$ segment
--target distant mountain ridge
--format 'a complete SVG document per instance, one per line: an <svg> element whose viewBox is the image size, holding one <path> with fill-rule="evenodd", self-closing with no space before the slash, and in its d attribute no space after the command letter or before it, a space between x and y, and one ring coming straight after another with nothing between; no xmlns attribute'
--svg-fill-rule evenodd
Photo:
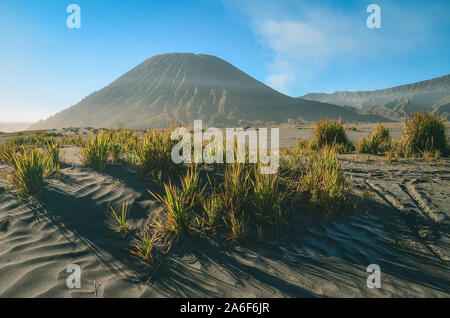
<svg viewBox="0 0 450 318"><path fill-rule="evenodd" d="M339 91L332 94L318 93L313 93L300 97L303 99L328 103L344 106L350 106L371 111L389 119L398 120L412 111L432 111L443 116L450 121L450 113L447 106L450 98L450 74L436 78L391 88L371 91L359 91L353 92L343 91Z"/></svg>
<svg viewBox="0 0 450 318"><path fill-rule="evenodd" d="M160 128L175 123L191 124L196 119L202 119L205 123L221 127L231 125L253 125L276 124L289 122L298 123L326 118L341 118L345 121L371 122L386 121L383 117L349 107L342 107L330 104L289 97L278 92L253 78L222 59L210 55L183 53L173 53L153 56L120 77L104 88L90 95L75 105L31 126L30 129L41 129L60 128L72 126L84 127L88 126L99 127Z"/></svg>

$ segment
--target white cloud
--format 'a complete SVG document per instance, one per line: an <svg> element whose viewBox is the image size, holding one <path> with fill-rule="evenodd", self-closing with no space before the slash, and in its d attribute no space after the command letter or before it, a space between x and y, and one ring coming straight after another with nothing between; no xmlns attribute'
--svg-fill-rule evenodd
<svg viewBox="0 0 450 318"><path fill-rule="evenodd" d="M266 82L267 85L283 93L288 95L292 93L290 91L287 85L295 79L292 75L293 74L289 74L285 73L279 74L272 74L267 77Z"/></svg>
<svg viewBox="0 0 450 318"><path fill-rule="evenodd" d="M289 84L294 83L297 78L310 78L327 66L329 59L344 55L357 47L357 43L353 39L344 37L336 33L336 30L344 28L342 24L338 26L329 24L329 23L320 19L304 20L303 21L275 19L270 18L259 21L254 23L254 31L260 38L264 46L268 48L273 53L273 57L268 66L270 74L266 79L267 84L284 93L289 93Z"/></svg>
<svg viewBox="0 0 450 318"><path fill-rule="evenodd" d="M265 20L257 24L257 28L259 33L268 40L270 46L276 51L282 53L289 53L296 49L301 48L307 51L314 51L323 47L326 43L326 36L323 31L305 23L296 21L287 21Z"/></svg>
<svg viewBox="0 0 450 318"><path fill-rule="evenodd" d="M227 4L243 13L249 18L250 24L256 37L261 44L270 54L271 58L267 65L269 73L265 80L266 84L284 93L289 94L291 90L303 80L311 79L323 71L333 62L346 63L357 60L369 63L374 60L378 61L388 56L408 54L415 48L433 41L433 30L438 29L437 22L449 24L442 13L448 11L449 5L442 5L431 7L423 7L417 11L417 4L396 5L391 2L380 0L376 3L381 5L382 29L369 30L366 25L367 14L365 5L361 3L351 9L321 5L308 0L285 1L229 0Z"/></svg>
<svg viewBox="0 0 450 318"><path fill-rule="evenodd" d="M268 65L269 74L265 80L266 84L286 94L290 93L290 86L300 78L305 79L313 77L327 66L331 59L341 57L357 49L360 44L352 37L347 36L351 33L352 26L346 17L326 8L307 6L301 3L289 12L281 10L264 10L264 6L250 9L251 5L244 7L251 18L251 26L262 46L271 52L272 58Z"/></svg>

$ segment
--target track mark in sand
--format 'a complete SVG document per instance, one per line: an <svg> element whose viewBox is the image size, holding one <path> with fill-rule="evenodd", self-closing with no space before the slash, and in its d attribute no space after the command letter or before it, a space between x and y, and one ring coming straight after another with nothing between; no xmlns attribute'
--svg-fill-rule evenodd
<svg viewBox="0 0 450 318"><path fill-rule="evenodd" d="M443 222L446 218L445 214L437 210L432 204L422 197L422 196L417 190L413 184L418 181L416 179L406 183L404 187L411 198L416 204L423 212L425 214L435 223L439 224ZM430 242L427 242L427 245L439 258L445 262L450 262L450 257L443 253L442 250Z"/></svg>
<svg viewBox="0 0 450 318"><path fill-rule="evenodd" d="M432 243L429 236L432 231L429 230L429 225L422 223L423 219L432 220L429 215L429 214L424 211L412 200L415 207L418 213L414 213L413 209L407 208L385 189L378 185L366 179L366 182L372 189L376 191L378 195L396 209L400 211L407 221L406 223L410 229L431 252L439 259L447 265L450 259L442 250ZM400 189L403 189L408 187L400 185ZM411 198L411 195L408 191L406 194ZM415 191L416 195L420 196L417 191Z"/></svg>
<svg viewBox="0 0 450 318"><path fill-rule="evenodd" d="M374 190L378 193L378 195L390 204L395 208L400 211L403 212L406 210L403 204L396 200L394 196L393 196L388 192L383 189L379 186L372 182L368 180L365 180L368 185Z"/></svg>
<svg viewBox="0 0 450 318"><path fill-rule="evenodd" d="M405 186L406 191L409 195L416 203L421 209L433 222L437 223L441 223L446 219L446 215L440 211L437 210L428 200L424 199L420 193L419 193L414 185L417 181L415 178L414 180L407 182Z"/></svg>
<svg viewBox="0 0 450 318"><path fill-rule="evenodd" d="M406 223L411 231L418 238L419 238L423 245L427 247L437 258L446 264L450 261L449 257L444 253L435 245L431 242L429 237L431 232L428 228L428 225L423 225L419 217L420 215L423 218L427 216L420 208L417 208L416 204L413 202L416 209L419 214L415 213L408 208L408 209L401 203L388 191L384 189L380 186L366 179L366 183L374 190L378 193L378 195L391 205L393 207L402 213L405 218L407 222ZM400 186L401 190L403 188Z"/></svg>

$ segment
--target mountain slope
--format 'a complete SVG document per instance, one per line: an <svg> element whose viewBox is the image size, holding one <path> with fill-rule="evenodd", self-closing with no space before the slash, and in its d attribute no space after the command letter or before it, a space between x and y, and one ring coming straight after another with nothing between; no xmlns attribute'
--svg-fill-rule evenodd
<svg viewBox="0 0 450 318"><path fill-rule="evenodd" d="M340 105L347 105L362 109L366 109L393 120L398 120L405 115L413 111L432 111L438 106L437 103L442 99L450 95L450 75L446 75L441 77L415 83L386 89L371 91L362 91L352 92L344 91L327 94L316 93L308 94L302 97L304 99L329 103Z"/></svg>
<svg viewBox="0 0 450 318"><path fill-rule="evenodd" d="M434 113L445 118L450 121L450 95L443 98L437 102L434 109Z"/></svg>
<svg viewBox="0 0 450 318"><path fill-rule="evenodd" d="M348 121L383 121L384 119L379 116L324 103L291 98L272 89L241 71L225 61L213 56L175 53L154 56L134 68L101 90L92 94L77 104L44 121L34 124L30 129L45 128L59 128L71 126L115 127L122 126L133 128L164 127L173 123L183 122L189 124L195 119L202 119L206 123L219 126L261 123L280 123L290 121L310 121L325 117L332 118L341 118Z"/></svg>

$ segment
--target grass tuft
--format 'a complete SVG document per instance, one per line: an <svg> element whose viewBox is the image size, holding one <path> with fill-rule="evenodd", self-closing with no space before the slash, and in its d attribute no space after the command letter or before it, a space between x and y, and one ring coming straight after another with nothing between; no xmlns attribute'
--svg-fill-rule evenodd
<svg viewBox="0 0 450 318"><path fill-rule="evenodd" d="M326 147L321 150L316 155L312 155L303 172L300 178L300 183L301 191L306 192L310 197L310 202L324 208L329 212L333 212L336 208L340 209L348 206L350 198L351 186L346 180L346 176L339 163L336 149L333 147Z"/></svg>
<svg viewBox="0 0 450 318"><path fill-rule="evenodd" d="M110 138L107 133L102 130L96 135L91 135L82 149L82 159L84 164L92 167L100 171L104 171L109 157L110 142Z"/></svg>
<svg viewBox="0 0 450 318"><path fill-rule="evenodd" d="M223 219L230 232L229 234L231 239L236 242L241 242L247 237L248 233L249 218L246 214L241 211L240 213L232 207Z"/></svg>
<svg viewBox="0 0 450 318"><path fill-rule="evenodd" d="M47 144L46 149L50 161L54 171L55 169L56 171L60 170L61 162L61 146L58 142L52 141Z"/></svg>
<svg viewBox="0 0 450 318"><path fill-rule="evenodd" d="M109 153L112 159L113 163L118 163L122 158L124 150L124 148L118 136L116 135L117 136L110 137L110 140Z"/></svg>
<svg viewBox="0 0 450 318"><path fill-rule="evenodd" d="M158 227L169 232L175 233L176 237L180 237L188 230L189 222L189 211L191 207L187 202L186 198L183 192L169 182L169 184L164 184L165 196L161 196L152 192L149 189L148 191L154 198L164 205L165 211L165 219L161 218L155 223Z"/></svg>
<svg viewBox="0 0 450 318"><path fill-rule="evenodd" d="M200 198L204 190L200 190L199 181L199 173L196 165L190 165L185 176L181 178L181 188L186 199L188 204L192 205L196 205Z"/></svg>
<svg viewBox="0 0 450 318"><path fill-rule="evenodd" d="M340 151L349 151L351 147L351 144L346 135L344 126L341 120L321 120L315 124L314 128L313 137L310 142L311 148L315 149L319 149L326 146L336 145Z"/></svg>
<svg viewBox="0 0 450 318"><path fill-rule="evenodd" d="M375 130L371 134L370 138L362 137L359 142L355 146L356 152L360 153L377 154L381 152L384 152L390 149L392 141L388 130L383 126L383 125L379 124L375 126Z"/></svg>
<svg viewBox="0 0 450 318"><path fill-rule="evenodd" d="M150 231L150 228L146 227L141 234L140 241L134 244L134 250L130 250L131 254L137 255L138 256L142 259L146 261L151 261L153 256L152 253L154 249L155 245L155 243L158 239L156 235Z"/></svg>
<svg viewBox="0 0 450 318"><path fill-rule="evenodd" d="M117 222L118 224L116 228L116 232L123 233L125 233L129 231L129 226L127 221L128 213L129 213L128 206L128 202L122 204L122 207L121 212L119 215L112 206L109 207L113 217Z"/></svg>
<svg viewBox="0 0 450 318"><path fill-rule="evenodd" d="M216 223L219 216L223 210L224 208L224 203L223 198L219 195L216 194L211 196L207 198L202 202L202 206L203 210L206 215L206 219L210 227L214 227Z"/></svg>
<svg viewBox="0 0 450 318"><path fill-rule="evenodd" d="M71 145L79 147L84 147L86 144L86 140L82 138L84 137L78 136L68 135L70 136L63 136L61 140L61 143L64 145Z"/></svg>
<svg viewBox="0 0 450 318"><path fill-rule="evenodd" d="M250 171L245 165L237 163L227 164L225 171L223 185L224 193L224 197L227 202L228 208L238 208L242 206L247 200L251 188L251 184Z"/></svg>
<svg viewBox="0 0 450 318"><path fill-rule="evenodd" d="M171 129L166 129L162 131L154 129L148 132L147 132L145 136L135 144L134 149L137 158L138 158L141 168L150 173L159 171L163 171L168 174L172 173L177 170L178 166L172 161L171 154L172 148L176 145L177 141L171 140Z"/></svg>
<svg viewBox="0 0 450 318"><path fill-rule="evenodd" d="M17 189L19 197L23 195L27 195L40 200L43 196L45 188L45 178L52 170L52 166L51 157L47 156L42 150L36 149L27 149L23 146L22 151L18 152L4 153L3 155L13 168L13 173L8 176L11 182Z"/></svg>
<svg viewBox="0 0 450 318"><path fill-rule="evenodd" d="M405 118L403 124L402 135L400 136L398 144L402 152L405 157L418 156L423 156L424 153L428 151L434 153L437 151L444 156L449 155L449 142L447 138L445 124L443 118L437 116L428 112L423 113L417 112L413 114L411 119Z"/></svg>
<svg viewBox="0 0 450 318"><path fill-rule="evenodd" d="M280 179L277 174L261 174L256 171L254 181L252 181L253 187L253 204L256 209L256 214L261 220L279 228L282 224L284 222L286 210L283 209L283 205L287 198L287 193L281 189Z"/></svg>

